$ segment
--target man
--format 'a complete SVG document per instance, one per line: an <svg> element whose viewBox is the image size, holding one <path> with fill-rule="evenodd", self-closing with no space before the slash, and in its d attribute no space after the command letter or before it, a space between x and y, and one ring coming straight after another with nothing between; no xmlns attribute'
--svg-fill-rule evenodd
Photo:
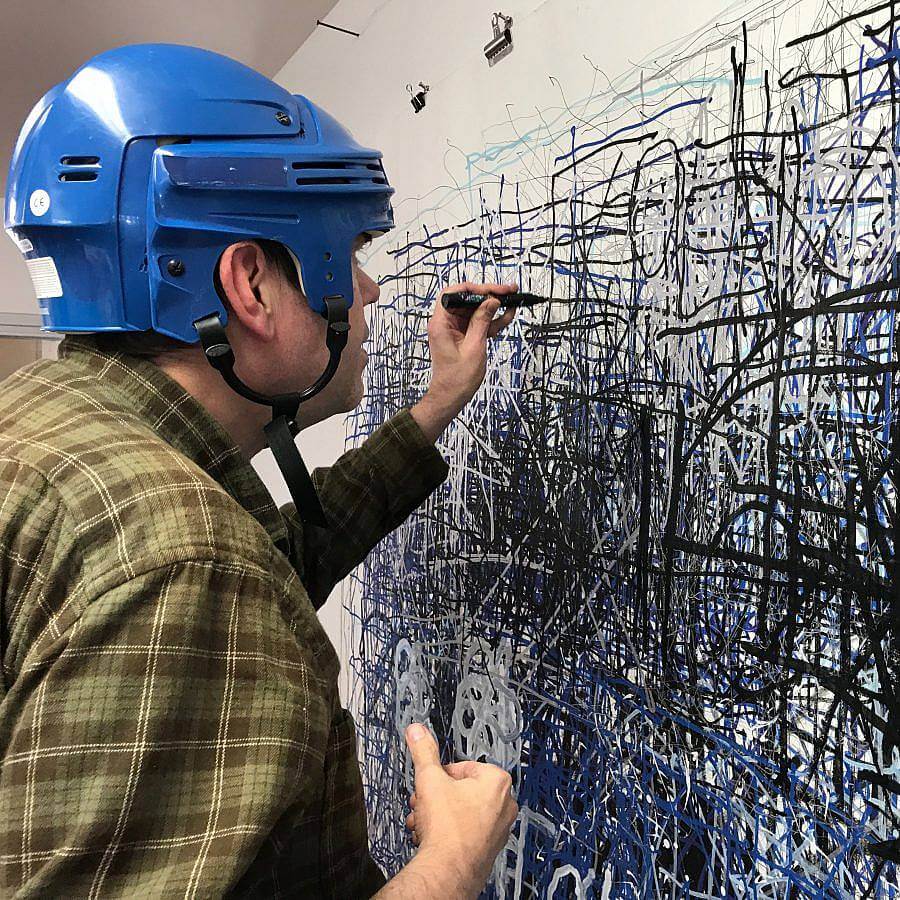
<svg viewBox="0 0 900 900"><path fill-rule="evenodd" d="M13 155L7 197L7 227L27 258L47 328L68 333L56 361L39 362L6 380L0 402L0 893L19 896L174 895L448 897L477 896L517 814L506 772L470 761L441 767L435 739L419 724L406 734L417 775L409 825L419 853L388 885L370 857L352 720L337 700L337 657L314 614L334 585L441 483L448 470L433 444L484 379L487 341L511 320L492 297L467 321L437 307L429 325L433 375L422 401L393 417L362 446L310 480L292 441L296 430L359 404L366 361L364 307L378 299L378 288L352 256L371 235L391 228L390 190L377 153L363 149L325 112L229 59L188 47L142 45L101 54L44 97L27 120ZM269 442L297 503L277 510L248 460ZM465 284L453 288L502 295L510 286Z"/></svg>

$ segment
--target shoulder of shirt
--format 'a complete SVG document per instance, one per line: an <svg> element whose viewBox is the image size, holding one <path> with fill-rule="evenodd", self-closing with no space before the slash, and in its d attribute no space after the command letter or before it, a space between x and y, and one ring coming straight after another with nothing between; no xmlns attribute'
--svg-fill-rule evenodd
<svg viewBox="0 0 900 900"><path fill-rule="evenodd" d="M60 384L50 362L33 364L4 382L0 402L0 501L9 494L14 508L5 510L0 526L0 546L5 530L26 530L31 547L39 547L50 537L80 557L81 567L91 573L93 594L165 565L203 560L240 561L243 566L270 574L275 547L264 527L203 469L156 434L150 424L97 389ZM9 481L19 478L19 491ZM22 490L23 479L29 482L28 490Z"/></svg>

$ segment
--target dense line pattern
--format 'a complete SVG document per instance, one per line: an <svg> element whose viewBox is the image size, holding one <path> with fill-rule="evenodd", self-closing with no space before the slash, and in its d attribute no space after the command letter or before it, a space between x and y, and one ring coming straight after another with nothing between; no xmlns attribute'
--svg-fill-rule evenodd
<svg viewBox="0 0 900 900"><path fill-rule="evenodd" d="M825 5L820 13L775 0L683 42L654 70L639 68L576 105L549 111L467 158L465 175L393 245L383 307L374 316L369 398L353 419L354 440L420 393L429 370L424 325L441 285L466 278L510 279L561 301L521 315L494 351L485 386L445 440L453 474L443 490L374 553L360 576L361 598L352 606L358 715L375 856L391 872L412 853L402 823L411 771L399 735L410 720L428 720L450 754L496 762L512 772L522 813L488 890L496 897L900 898L900 667L897 487L900 482L899 356L898 21L894 3Z"/></svg>

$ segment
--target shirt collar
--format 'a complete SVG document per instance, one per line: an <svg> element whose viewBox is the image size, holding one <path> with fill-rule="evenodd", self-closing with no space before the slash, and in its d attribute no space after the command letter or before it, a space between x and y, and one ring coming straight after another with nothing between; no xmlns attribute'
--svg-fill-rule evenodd
<svg viewBox="0 0 900 900"><path fill-rule="evenodd" d="M258 474L227 433L200 402L149 360L100 349L92 335L69 335L59 345L59 358L71 360L89 368L101 377L104 390L111 393L152 428L159 437L192 460L213 478L262 525L279 548L285 550L288 546L288 534L283 518Z"/></svg>

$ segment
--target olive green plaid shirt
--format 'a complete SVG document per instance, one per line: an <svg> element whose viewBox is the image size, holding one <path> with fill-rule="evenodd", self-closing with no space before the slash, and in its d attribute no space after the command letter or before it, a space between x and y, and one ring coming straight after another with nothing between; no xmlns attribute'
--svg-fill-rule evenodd
<svg viewBox="0 0 900 900"><path fill-rule="evenodd" d="M406 410L393 417L361 446L314 476L333 530L302 526L292 505L279 511L253 469L203 407L151 362L101 352L89 337L64 340L58 361L43 360L12 375L0 392L0 894L23 896L177 895L207 897L225 894L350 898L374 894L385 881L369 854L354 727L337 694L338 659L314 612L331 588L446 477L447 467Z"/></svg>

